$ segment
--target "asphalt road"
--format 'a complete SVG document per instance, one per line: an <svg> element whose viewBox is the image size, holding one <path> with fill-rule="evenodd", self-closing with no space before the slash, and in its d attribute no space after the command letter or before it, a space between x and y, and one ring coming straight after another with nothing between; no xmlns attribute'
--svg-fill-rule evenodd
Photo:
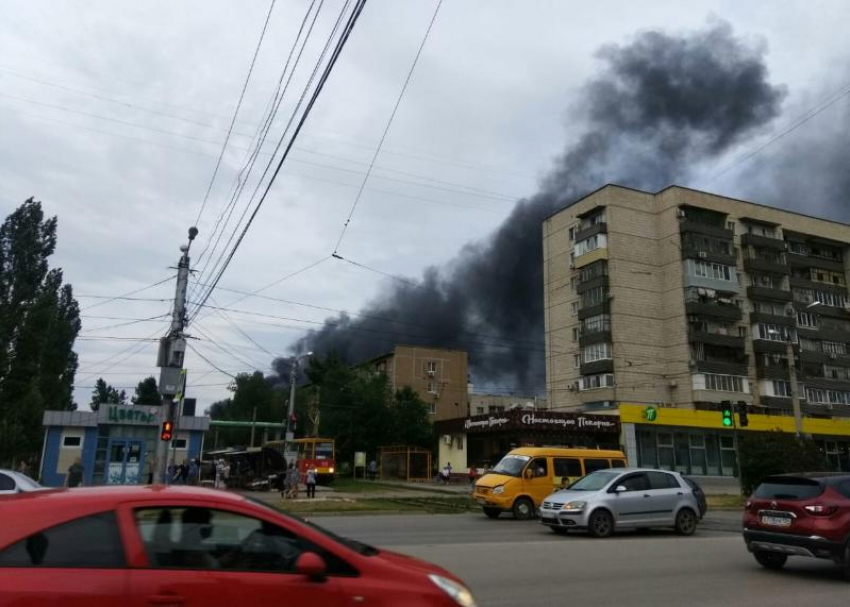
<svg viewBox="0 0 850 607"><path fill-rule="evenodd" d="M846 606L850 600L850 585L830 562L799 558L790 560L783 572L764 571L749 555L738 532L714 518L694 536L686 539L665 531L623 534L606 540L594 540L580 534L559 537L535 521L523 522L507 518L492 521L479 514L463 515L398 515L318 518L314 521L336 532L384 548L416 556L441 565L465 580L482 606L545 606L584 605L592 607L692 606Z"/></svg>

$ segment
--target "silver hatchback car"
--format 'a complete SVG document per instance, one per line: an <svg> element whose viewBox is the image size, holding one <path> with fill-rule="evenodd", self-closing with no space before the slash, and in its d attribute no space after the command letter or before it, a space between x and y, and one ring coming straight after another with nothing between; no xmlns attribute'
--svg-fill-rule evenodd
<svg viewBox="0 0 850 607"><path fill-rule="evenodd" d="M627 529L657 527L671 527L683 535L693 535L700 518L700 509L692 488L679 473L649 469L623 468L597 471L585 476L574 483L567 489L556 492L545 498L539 511L540 521L557 533L563 534L572 529L587 530L593 537L608 537L617 529Z"/></svg>

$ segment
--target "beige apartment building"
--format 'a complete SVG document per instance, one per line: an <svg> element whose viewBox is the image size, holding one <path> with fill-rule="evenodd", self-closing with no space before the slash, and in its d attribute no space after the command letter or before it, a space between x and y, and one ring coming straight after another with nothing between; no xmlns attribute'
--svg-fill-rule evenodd
<svg viewBox="0 0 850 607"><path fill-rule="evenodd" d="M547 385L551 410L612 410L625 403L689 409L717 409L721 401L746 402L752 414L787 414L793 406L787 349L791 342L803 415L811 417L850 416L850 316L847 287L850 276L850 225L843 224L673 185L654 194L609 184L544 220L543 227Z"/></svg>
<svg viewBox="0 0 850 607"><path fill-rule="evenodd" d="M392 352L374 358L357 366L384 373L388 376L393 391L409 386L428 404L433 421L461 417L467 415L467 404L468 360L466 351L450 349L402 345L396 345Z"/></svg>

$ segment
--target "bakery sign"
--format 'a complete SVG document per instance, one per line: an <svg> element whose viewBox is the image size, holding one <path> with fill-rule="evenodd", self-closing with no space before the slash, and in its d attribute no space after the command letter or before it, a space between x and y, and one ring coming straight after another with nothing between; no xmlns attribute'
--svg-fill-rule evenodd
<svg viewBox="0 0 850 607"><path fill-rule="evenodd" d="M493 415L480 415L467 418L464 423L465 430L471 434L499 430L560 430L576 432L619 432L620 428L619 420L616 416L578 414L542 411L531 412L522 410L515 410Z"/></svg>

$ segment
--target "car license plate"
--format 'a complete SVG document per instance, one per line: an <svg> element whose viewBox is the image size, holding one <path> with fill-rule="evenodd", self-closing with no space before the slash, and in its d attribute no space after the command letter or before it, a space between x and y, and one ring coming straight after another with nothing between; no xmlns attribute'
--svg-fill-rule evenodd
<svg viewBox="0 0 850 607"><path fill-rule="evenodd" d="M761 519L762 524L770 526L783 527L789 527L792 521L790 517L772 516L762 516Z"/></svg>
<svg viewBox="0 0 850 607"><path fill-rule="evenodd" d="M552 517L546 516L541 516L541 522L546 523L555 523L556 519Z"/></svg>

